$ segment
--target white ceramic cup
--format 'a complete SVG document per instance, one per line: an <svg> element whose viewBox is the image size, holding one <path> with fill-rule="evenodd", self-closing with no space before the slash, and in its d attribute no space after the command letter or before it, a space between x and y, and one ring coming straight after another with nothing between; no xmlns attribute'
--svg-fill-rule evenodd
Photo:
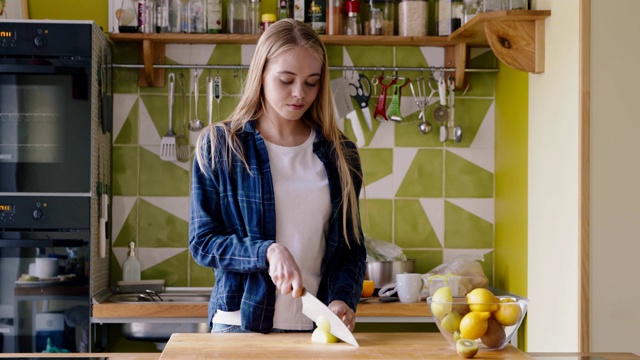
<svg viewBox="0 0 640 360"><path fill-rule="evenodd" d="M401 274L396 274L396 288L398 297L401 303L414 303L419 301L423 285L422 275L417 273L403 273Z"/></svg>
<svg viewBox="0 0 640 360"><path fill-rule="evenodd" d="M35 275L40 278L50 278L58 276L58 260L54 258L36 258L35 263Z"/></svg>

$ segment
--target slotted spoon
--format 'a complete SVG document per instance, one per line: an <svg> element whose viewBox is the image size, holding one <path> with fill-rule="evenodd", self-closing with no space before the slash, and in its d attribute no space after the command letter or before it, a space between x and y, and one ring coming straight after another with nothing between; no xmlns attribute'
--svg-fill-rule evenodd
<svg viewBox="0 0 640 360"><path fill-rule="evenodd" d="M175 74L171 73L169 74L168 95L168 109L169 127L167 132L161 140L160 159L166 161L177 161L176 150L176 136L172 128L172 120L173 98L175 82Z"/></svg>

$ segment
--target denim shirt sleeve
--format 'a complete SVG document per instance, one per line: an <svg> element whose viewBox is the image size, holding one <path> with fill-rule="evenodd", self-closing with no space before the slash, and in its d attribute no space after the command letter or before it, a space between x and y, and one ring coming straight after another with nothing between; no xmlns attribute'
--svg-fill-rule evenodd
<svg viewBox="0 0 640 360"><path fill-rule="evenodd" d="M194 158L191 192L189 234L189 248L195 261L202 266L211 267L217 270L226 270L242 272L252 272L268 269L266 258L266 249L275 241L262 239L257 239L248 235L253 232L244 226L242 211L238 205L238 197L237 189L243 186L234 174L230 174L226 167L217 167L215 171L211 169L210 163L204 165L205 171L201 170L198 161ZM209 147L210 141L204 141L204 146Z"/></svg>

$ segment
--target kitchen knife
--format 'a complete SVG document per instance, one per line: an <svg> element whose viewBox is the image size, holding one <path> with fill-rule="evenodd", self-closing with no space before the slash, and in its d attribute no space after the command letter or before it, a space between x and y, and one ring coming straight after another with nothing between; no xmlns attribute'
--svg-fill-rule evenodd
<svg viewBox="0 0 640 360"><path fill-rule="evenodd" d="M346 342L354 346L359 347L359 345L355 338L344 323L323 303L310 293L305 290L301 298L302 300L302 313L316 323L318 316L322 315L330 322L330 333L334 335L341 340Z"/></svg>

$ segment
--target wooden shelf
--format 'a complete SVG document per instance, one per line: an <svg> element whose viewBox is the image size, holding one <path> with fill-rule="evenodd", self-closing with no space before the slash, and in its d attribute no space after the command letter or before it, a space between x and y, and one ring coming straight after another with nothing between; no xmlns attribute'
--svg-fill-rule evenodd
<svg viewBox="0 0 640 360"><path fill-rule="evenodd" d="M408 37L398 36L368 36L320 35L321 40L327 45L358 46L433 46L446 48L446 63L456 67L456 87L463 87L464 71L468 62L468 51L470 47L489 46L499 60L509 66L522 71L540 73L544 71L544 20L552 14L549 10L515 10L480 13L449 36L412 36ZM260 35L236 34L192 34L174 33L152 34L130 33L112 33L109 38L115 42L141 42L141 56L145 65L141 71L143 76L139 79L139 86L164 86L164 70L152 68L154 64L164 64L164 52L166 44L256 44Z"/></svg>

